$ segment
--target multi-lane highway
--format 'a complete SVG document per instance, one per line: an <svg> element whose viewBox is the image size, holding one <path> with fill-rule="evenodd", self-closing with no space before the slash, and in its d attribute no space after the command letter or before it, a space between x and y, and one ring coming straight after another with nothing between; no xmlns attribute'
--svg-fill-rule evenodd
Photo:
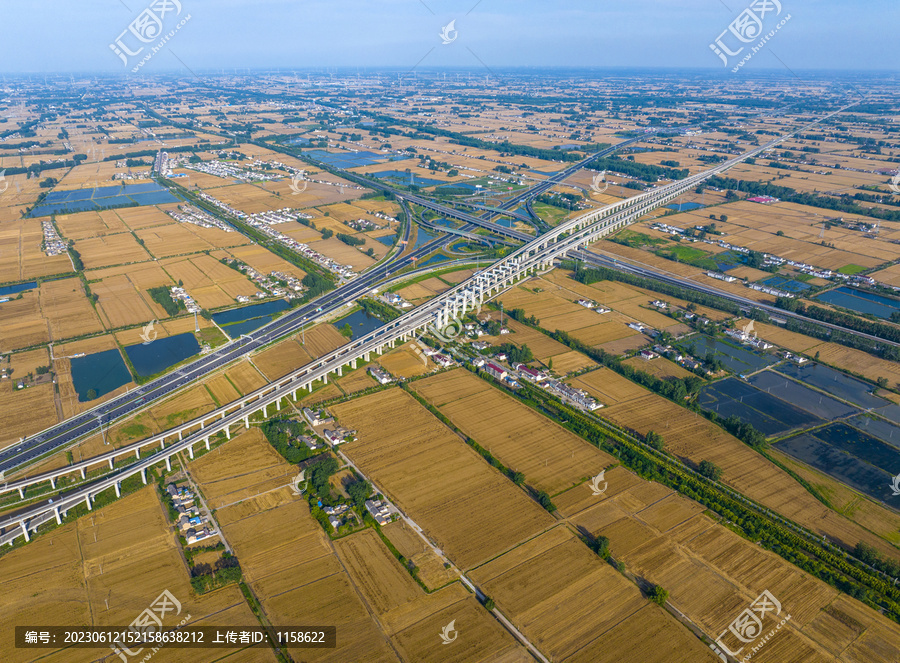
<svg viewBox="0 0 900 663"><path fill-rule="evenodd" d="M431 241L405 255L401 255L335 290L228 344L182 367L176 371L156 379L28 438L0 452L0 472L8 472L87 435L102 432L104 426L144 408L150 403L187 385L266 345L298 331L314 320L330 313L363 296L391 274L413 265L448 241L445 236ZM538 195L572 175L593 159L606 155L632 140L604 150L556 174L547 180L505 201L501 208L510 209L522 202ZM532 236L492 223L474 215L464 214L468 225L462 229L467 232L479 224L518 240L530 241ZM451 208L400 192L379 183L371 183L379 188L412 202L422 201L426 206L447 216L463 214ZM412 223L410 218L403 240L409 240Z"/></svg>

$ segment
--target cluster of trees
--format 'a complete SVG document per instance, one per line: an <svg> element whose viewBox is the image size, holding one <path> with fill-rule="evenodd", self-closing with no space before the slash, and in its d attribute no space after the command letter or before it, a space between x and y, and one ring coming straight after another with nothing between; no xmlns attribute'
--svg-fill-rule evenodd
<svg viewBox="0 0 900 663"><path fill-rule="evenodd" d="M534 326L540 326L540 320L535 316L526 316L524 309L518 308L506 310L508 316L520 322Z"/></svg>
<svg viewBox="0 0 900 663"><path fill-rule="evenodd" d="M359 305L369 314L385 322L389 322L401 316L401 312L393 307L381 301L368 298L364 298L358 301Z"/></svg>
<svg viewBox="0 0 900 663"><path fill-rule="evenodd" d="M191 568L191 586L196 593L201 594L233 582L239 582L242 577L242 570L236 556L225 551L216 562L214 567L206 563L197 564Z"/></svg>
<svg viewBox="0 0 900 663"><path fill-rule="evenodd" d="M648 164L643 164L630 160L617 157L606 157L595 159L587 167L599 170L608 170L623 174L650 183L656 182L660 178L675 180L685 179L689 174L689 169L679 169Z"/></svg>
<svg viewBox="0 0 900 663"><path fill-rule="evenodd" d="M365 238L362 238L342 233L339 233L336 235L337 239L350 246L363 246L366 242ZM324 238L324 231L323 236Z"/></svg>
<svg viewBox="0 0 900 663"><path fill-rule="evenodd" d="M322 230L322 237L323 239L327 239L331 238L334 234L333 230L329 228L326 228Z"/></svg>
<svg viewBox="0 0 900 663"><path fill-rule="evenodd" d="M582 195L567 193L561 193L557 194L544 194L537 196L536 201L567 210L576 210L583 199Z"/></svg>
<svg viewBox="0 0 900 663"><path fill-rule="evenodd" d="M527 344L519 347L511 343L505 343L493 349L496 351L506 353L509 363L513 364L520 363L526 364L534 360L534 356Z"/></svg>
<svg viewBox="0 0 900 663"><path fill-rule="evenodd" d="M316 454L304 444L295 446L293 442L306 433L306 426L302 422L286 419L273 419L265 422L260 428L273 448L287 461L291 463L299 463Z"/></svg>
<svg viewBox="0 0 900 663"><path fill-rule="evenodd" d="M308 272L302 280L302 285L308 289L306 295L308 299L313 299L329 291L333 286L333 281L319 274Z"/></svg>
<svg viewBox="0 0 900 663"><path fill-rule="evenodd" d="M175 316L181 311L186 309L185 304L180 300L176 300L172 299L169 288L165 286L156 287L148 289L148 293L155 302L162 306L169 316Z"/></svg>

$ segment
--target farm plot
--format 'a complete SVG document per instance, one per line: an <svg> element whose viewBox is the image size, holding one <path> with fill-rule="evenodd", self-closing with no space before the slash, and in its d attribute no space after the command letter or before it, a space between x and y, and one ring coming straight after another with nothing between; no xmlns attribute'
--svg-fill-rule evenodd
<svg viewBox="0 0 900 663"><path fill-rule="evenodd" d="M74 246L81 256L86 269L91 269L108 266L147 261L150 257L145 249L139 245L132 233L121 233L119 234L107 235L75 241Z"/></svg>
<svg viewBox="0 0 900 663"><path fill-rule="evenodd" d="M58 422L57 410L55 405L53 384L42 384L19 390L15 390L11 380L7 380L0 388L0 448L10 446L23 437L34 434Z"/></svg>
<svg viewBox="0 0 900 663"><path fill-rule="evenodd" d="M73 214L56 216L56 223L62 236L68 239L77 240L106 235L120 233L128 230L113 210L107 210L102 212L90 211Z"/></svg>
<svg viewBox="0 0 900 663"><path fill-rule="evenodd" d="M694 374L664 357L658 357L650 361L647 361L640 357L634 357L623 362L622 363L642 372L652 375L661 379L673 378L680 379L690 377Z"/></svg>
<svg viewBox="0 0 900 663"><path fill-rule="evenodd" d="M347 343L347 339L331 324L322 324L306 331L306 343L303 347L312 357L317 358L323 356Z"/></svg>
<svg viewBox="0 0 900 663"><path fill-rule="evenodd" d="M719 417L726 418L736 416L742 421L753 426L767 437L785 433L791 430L807 428L823 423L822 419L751 385L731 377L702 388L697 402L707 410L716 412Z"/></svg>
<svg viewBox="0 0 900 663"><path fill-rule="evenodd" d="M0 347L11 350L46 343L50 339L47 321L43 317L40 312L38 292L34 291L28 291L23 293L22 299L16 299L0 304Z"/></svg>
<svg viewBox="0 0 900 663"><path fill-rule="evenodd" d="M298 338L294 337L281 342L253 357L253 361L257 368L270 380L274 380L290 373L311 361L311 357L300 342Z"/></svg>
<svg viewBox="0 0 900 663"><path fill-rule="evenodd" d="M471 567L532 536L553 522L549 514L482 460L479 455L433 417L409 395L398 389L391 389L331 407L341 424L359 430L359 440L346 448L345 452L401 509L407 513L463 568ZM490 509L480 508L485 504L492 504Z"/></svg>
<svg viewBox="0 0 900 663"><path fill-rule="evenodd" d="M457 369L412 383L413 389L437 407L462 431L492 453L506 466L525 475L527 483L552 495L566 489L612 464L614 459L464 369Z"/></svg>
<svg viewBox="0 0 900 663"><path fill-rule="evenodd" d="M249 244L229 249L229 254L263 273L269 273L273 271L280 271L294 276L299 279L304 278L306 272L276 255L265 248L256 244ZM224 251L220 254L213 254L217 259L226 255Z"/></svg>
<svg viewBox="0 0 900 663"><path fill-rule="evenodd" d="M48 321L52 338L56 340L79 336L104 330L94 310L88 301L82 283L77 279L64 279L62 280L43 282L40 287L40 304L42 314Z"/></svg>
<svg viewBox="0 0 900 663"><path fill-rule="evenodd" d="M0 233L0 250L4 259L0 262L0 283L12 282L73 271L73 267L68 254L63 254L50 257L46 256L41 249L43 238L42 228L39 219L4 219Z"/></svg>
<svg viewBox="0 0 900 663"><path fill-rule="evenodd" d="M233 304L237 295L252 296L259 290L245 275L224 265L208 255L198 255L187 258L172 258L159 261L160 264L175 282L182 281L186 290L203 308L212 309Z"/></svg>
<svg viewBox="0 0 900 663"><path fill-rule="evenodd" d="M155 257L165 257L196 253L214 248L211 244L194 233L185 225L174 222L167 224L139 230L135 233L144 243L145 248Z"/></svg>
<svg viewBox="0 0 900 663"><path fill-rule="evenodd" d="M435 367L431 360L423 355L415 343L408 343L378 358L376 362L392 375L406 378L419 376L424 374Z"/></svg>
<svg viewBox="0 0 900 663"><path fill-rule="evenodd" d="M536 647L553 660L589 663L598 660L614 661L633 660L636 644L625 636L636 631L644 632L639 644L641 660L660 661L684 660L713 662L717 660L710 650L667 614L647 602L634 585L595 555L565 527L557 527L474 570L471 575L496 602L498 606ZM619 646L618 650L603 650L602 644Z"/></svg>
<svg viewBox="0 0 900 663"><path fill-rule="evenodd" d="M98 296L97 305L107 327L111 329L145 323L153 319L155 315L141 295L134 283L125 274L104 279L101 283L92 284L91 291Z"/></svg>

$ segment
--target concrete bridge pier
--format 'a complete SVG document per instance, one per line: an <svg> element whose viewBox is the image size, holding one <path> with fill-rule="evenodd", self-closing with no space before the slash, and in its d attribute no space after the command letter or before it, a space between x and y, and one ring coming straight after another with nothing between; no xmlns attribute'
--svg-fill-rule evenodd
<svg viewBox="0 0 900 663"><path fill-rule="evenodd" d="M114 460L112 457L108 459L110 470L113 470L114 468Z"/></svg>
<svg viewBox="0 0 900 663"><path fill-rule="evenodd" d="M20 521L21 530L26 542L30 542L30 537L28 531L28 529L25 521Z"/></svg>
<svg viewBox="0 0 900 663"><path fill-rule="evenodd" d="M141 476L143 484L146 485L147 483L147 472L145 467L141 471Z"/></svg>
<svg viewBox="0 0 900 663"><path fill-rule="evenodd" d="M230 425L225 427L224 432L226 433L226 437L229 441L231 439L230 426Z"/></svg>
<svg viewBox="0 0 900 663"><path fill-rule="evenodd" d="M55 490L56 488L56 478L51 476L50 481L51 488Z"/></svg>
<svg viewBox="0 0 900 663"><path fill-rule="evenodd" d="M193 445L192 445L188 447L188 451L190 459L193 460L194 458L194 454Z"/></svg>
<svg viewBox="0 0 900 663"><path fill-rule="evenodd" d="M86 506L89 511L92 510L92 505L91 498L90 494L87 494L85 498Z"/></svg>
<svg viewBox="0 0 900 663"><path fill-rule="evenodd" d="M79 468L80 470L81 479L84 480L86 479L86 473L84 468Z"/></svg>
<svg viewBox="0 0 900 663"><path fill-rule="evenodd" d="M121 487L120 482L114 482L116 497L119 498L121 497Z"/></svg>
<svg viewBox="0 0 900 663"><path fill-rule="evenodd" d="M207 451L210 449L209 437L205 437L207 438L204 438L205 447Z"/></svg>
<svg viewBox="0 0 900 663"><path fill-rule="evenodd" d="M24 500L24 487L19 487L18 490L20 497L20 499Z"/></svg>
<svg viewBox="0 0 900 663"><path fill-rule="evenodd" d="M54 514L57 524L58 525L62 525L62 521L59 508L55 506L54 510Z"/></svg>
<svg viewBox="0 0 900 663"><path fill-rule="evenodd" d="M135 451L135 455L137 459L140 459L140 448L136 448Z"/></svg>

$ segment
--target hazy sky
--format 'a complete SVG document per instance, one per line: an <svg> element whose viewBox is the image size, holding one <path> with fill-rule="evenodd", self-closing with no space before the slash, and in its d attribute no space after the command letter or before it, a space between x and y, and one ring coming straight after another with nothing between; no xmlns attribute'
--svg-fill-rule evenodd
<svg viewBox="0 0 900 663"><path fill-rule="evenodd" d="M102 71L126 73L150 48L128 32L121 42L132 51L147 47L125 65L109 47L146 8L163 2L171 7L163 18L163 35L190 15L190 19L145 66L146 73L182 68L177 58L193 70L275 67L294 68L338 66L424 68L447 67L572 66L603 67L704 67L723 72L726 68L709 46L750 3L777 4L774 0L593 0L139 0L0 0L0 72ZM900 70L896 30L900 23L900 1L872 0L854 4L844 0L782 0L779 17L774 8L764 17L763 35L789 15L790 19L738 75L757 69L785 69L779 60L792 69L851 69ZM441 28L456 20L452 43L442 44Z"/></svg>

